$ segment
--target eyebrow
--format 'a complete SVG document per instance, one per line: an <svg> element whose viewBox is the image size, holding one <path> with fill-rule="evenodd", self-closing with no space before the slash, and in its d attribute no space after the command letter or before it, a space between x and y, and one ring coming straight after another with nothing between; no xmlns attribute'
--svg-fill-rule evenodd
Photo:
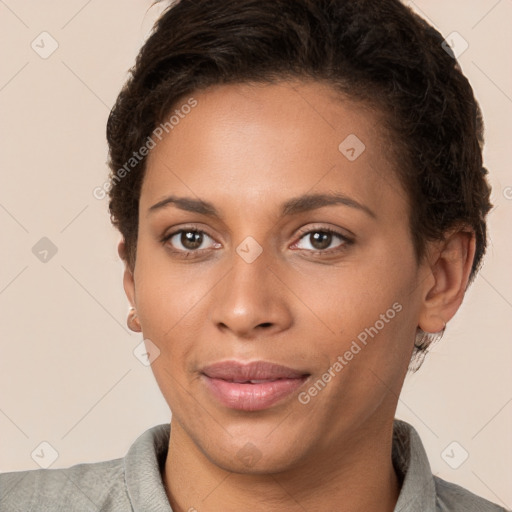
<svg viewBox="0 0 512 512"><path fill-rule="evenodd" d="M340 204L346 206L362 211L372 218L376 218L376 214L368 207L345 195L340 193L325 193L321 194L308 194L287 200L281 207L281 217L296 215L296 214L321 208L327 206L336 205ZM179 209L212 217L223 218L212 203L199 199L172 196L168 196L150 207L147 213L151 213L173 205Z"/></svg>

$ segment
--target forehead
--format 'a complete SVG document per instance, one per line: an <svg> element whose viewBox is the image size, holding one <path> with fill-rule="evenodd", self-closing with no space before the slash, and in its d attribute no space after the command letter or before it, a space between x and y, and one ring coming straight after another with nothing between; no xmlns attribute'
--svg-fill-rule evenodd
<svg viewBox="0 0 512 512"><path fill-rule="evenodd" d="M304 194L331 191L341 192L363 203L370 203L377 209L382 209L390 201L405 204L405 195L395 175L389 144L378 113L341 95L325 84L317 82L282 82L275 84L235 84L216 86L183 98L174 106L174 124L149 154L141 198L141 211L170 194L200 198L223 205L269 209L288 198ZM190 102L191 96L196 103L192 109L182 107Z"/></svg>

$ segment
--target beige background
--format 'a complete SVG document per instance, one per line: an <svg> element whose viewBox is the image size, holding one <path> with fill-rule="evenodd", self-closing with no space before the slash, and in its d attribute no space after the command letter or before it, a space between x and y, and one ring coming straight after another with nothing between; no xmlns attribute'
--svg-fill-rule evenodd
<svg viewBox="0 0 512 512"><path fill-rule="evenodd" d="M0 471L38 468L30 454L45 440L59 453L52 468L121 457L140 432L155 424L169 421L170 415L150 372L131 353L142 339L125 328L127 304L121 285L122 267L116 253L117 234L109 224L106 201L93 198L92 189L103 184L107 175L105 129L108 113L140 46L161 9L145 0L76 0L36 2L0 0L1 68L0 72L1 152L0 222L1 226L0 278ZM396 415L412 423L422 436L435 474L462 485L487 498L512 508L512 372L512 274L510 270L512 194L511 156L512 72L510 67L512 0L417 0L410 4L446 35L456 30L470 45L459 59L481 103L487 127L486 164L490 171L495 208L489 216L490 244L483 271L468 293L464 305L418 374L408 377ZM42 237L50 238L58 252L43 264L31 250ZM448 452L457 461L467 451L470 457L457 469L452 469L440 454L454 441ZM45 60L31 47L32 40L40 54L51 49L52 40L42 32L47 31L58 44L57 50Z"/></svg>

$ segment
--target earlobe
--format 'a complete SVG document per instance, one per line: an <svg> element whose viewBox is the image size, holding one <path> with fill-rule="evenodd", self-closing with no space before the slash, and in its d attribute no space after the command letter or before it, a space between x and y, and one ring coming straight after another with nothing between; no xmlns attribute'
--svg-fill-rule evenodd
<svg viewBox="0 0 512 512"><path fill-rule="evenodd" d="M430 271L434 281L429 280L428 287L424 291L423 304L419 320L419 328L428 333L437 333L444 330L446 324L455 314L463 300L468 283L475 252L475 234L471 231L459 230L447 236L444 242L436 242L436 250L432 251L432 259L430 265Z"/></svg>
<svg viewBox="0 0 512 512"><path fill-rule="evenodd" d="M135 308L134 307L130 307L130 309L127 320L127 327L134 332L142 332L142 328Z"/></svg>

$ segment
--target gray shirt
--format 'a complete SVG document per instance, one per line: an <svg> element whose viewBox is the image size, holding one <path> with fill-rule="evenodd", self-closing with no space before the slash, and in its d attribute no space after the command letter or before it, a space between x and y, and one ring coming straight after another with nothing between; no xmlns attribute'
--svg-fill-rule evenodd
<svg viewBox="0 0 512 512"><path fill-rule="evenodd" d="M100 512L172 512L162 480L162 473L167 453L170 431L170 424L162 424L147 430L133 444L125 457L105 462L79 464L65 469L42 469L0 474L0 512ZM505 509L473 494L462 487L433 476L424 448L417 432L411 425L395 419L393 441L393 463L398 474L403 481L395 512L497 512Z"/></svg>

